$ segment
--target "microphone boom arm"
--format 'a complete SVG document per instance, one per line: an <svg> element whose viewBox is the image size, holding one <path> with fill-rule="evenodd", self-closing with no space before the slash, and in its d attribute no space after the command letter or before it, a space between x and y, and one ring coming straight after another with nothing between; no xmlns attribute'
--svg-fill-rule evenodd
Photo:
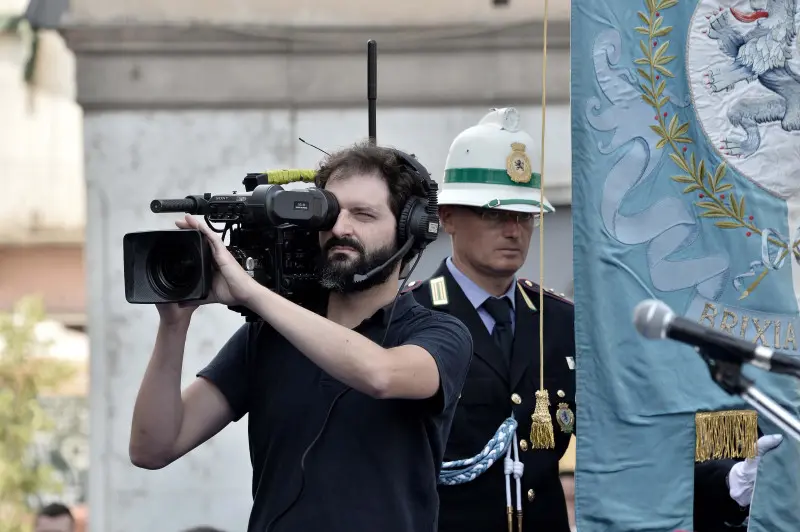
<svg viewBox="0 0 800 532"><path fill-rule="evenodd" d="M713 380L728 394L740 396L760 414L764 416L782 429L796 441L800 443L800 422L790 413L756 387L754 381L743 375L742 370L742 362L734 357L729 355L722 347L705 347L696 349L708 366Z"/></svg>

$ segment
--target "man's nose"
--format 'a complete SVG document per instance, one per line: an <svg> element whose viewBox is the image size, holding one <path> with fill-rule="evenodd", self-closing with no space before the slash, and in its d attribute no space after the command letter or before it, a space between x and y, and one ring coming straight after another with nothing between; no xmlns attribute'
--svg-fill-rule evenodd
<svg viewBox="0 0 800 532"><path fill-rule="evenodd" d="M339 238L347 236L351 236L353 233L353 226L347 211L341 210L334 226L331 231L333 235Z"/></svg>
<svg viewBox="0 0 800 532"><path fill-rule="evenodd" d="M503 232L503 236L510 238L515 238L520 236L521 232L521 224L516 216L509 216L503 220L503 224L502 226Z"/></svg>

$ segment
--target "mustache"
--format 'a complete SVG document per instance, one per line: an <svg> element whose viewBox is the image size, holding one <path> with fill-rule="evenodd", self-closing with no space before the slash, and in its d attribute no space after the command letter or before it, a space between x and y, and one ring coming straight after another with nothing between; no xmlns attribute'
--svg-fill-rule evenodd
<svg viewBox="0 0 800 532"><path fill-rule="evenodd" d="M333 237L325 243L323 250L326 255L332 248L337 246L354 248L353 249L362 255L366 252L363 247L357 240L350 238L341 238Z"/></svg>

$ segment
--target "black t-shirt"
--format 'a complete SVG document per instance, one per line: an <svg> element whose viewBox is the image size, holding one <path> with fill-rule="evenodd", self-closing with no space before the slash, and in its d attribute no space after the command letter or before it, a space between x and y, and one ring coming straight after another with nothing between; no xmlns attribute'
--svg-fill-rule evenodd
<svg viewBox="0 0 800 532"><path fill-rule="evenodd" d="M197 375L214 383L228 400L237 420L249 413L249 440L253 476L252 487L254 503L247 532L433 532L437 529L438 509L437 480L456 404L466 376L472 354L472 339L464 324L449 315L423 308L410 293L399 296L389 325L391 304L354 329L373 341L388 348L403 345L418 345L431 354L439 368L440 388L436 395L426 400L375 399L347 387L320 369L266 323L247 323L237 331L208 366ZM318 435L318 439L303 460L303 455ZM320 436L320 432L330 411L330 416Z"/></svg>

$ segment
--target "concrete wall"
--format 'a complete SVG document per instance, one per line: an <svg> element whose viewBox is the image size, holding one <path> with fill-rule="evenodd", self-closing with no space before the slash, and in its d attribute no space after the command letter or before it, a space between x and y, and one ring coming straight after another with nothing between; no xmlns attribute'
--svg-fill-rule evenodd
<svg viewBox="0 0 800 532"><path fill-rule="evenodd" d="M33 77L28 84L24 79L25 65L31 51L32 35L24 31L0 34L0 182L5 197L11 198L0 212L0 244L19 244L82 243L85 218L85 190L83 176L82 112L75 100L75 58L59 34L46 31L41 32ZM15 11L0 11L0 15L10 15Z"/></svg>
<svg viewBox="0 0 800 532"><path fill-rule="evenodd" d="M416 27L434 24L484 23L503 22L513 23L529 19L541 19L544 12L544 2L527 2L511 0L507 6L495 7L492 0L407 0L403 2L384 2L372 0L298 0L291 2L273 2L241 0L222 2L215 0L140 0L136 2L126 2L102 0L73 0L71 4L71 20L96 24L101 23L188 22L194 23L210 21L216 24L236 24L282 26L312 25L329 26L390 25L394 26L407 25ZM570 1L553 0L549 1L549 20L569 20Z"/></svg>
<svg viewBox="0 0 800 532"><path fill-rule="evenodd" d="M182 197L190 193L239 191L244 173L278 167L307 167L315 165L320 153L294 140L299 134L329 150L364 136L366 127L364 111L316 110L293 112L279 111L104 112L87 114L85 125L87 153L88 213L87 244L90 322L92 346L92 463L103 464L91 470L91 530L126 532L145 530L176 530L203 522L237 530L245 529L250 506L250 466L247 453L246 426L244 420L170 467L157 472L137 470L127 460L127 442L134 399L152 347L158 316L153 306L132 306L124 301L121 241L126 232L172 227L173 216L151 214L147 206L152 198ZM477 122L484 112L483 108L426 109L382 109L377 130L383 142L410 150L437 175L441 174L450 140L461 130ZM188 341L183 382L190 382L241 322L240 317L221 307L198 311ZM568 208L563 208L548 219L548 259L546 269L548 284L563 291L569 281L571 229ZM564 108L549 109L550 133L548 167L553 175L568 171L569 135L568 111ZM415 278L429 274L450 248L445 239L431 247ZM536 136L537 109L522 108L529 129ZM529 277L539 278L535 251L525 271Z"/></svg>
<svg viewBox="0 0 800 532"><path fill-rule="evenodd" d="M85 110L233 108L337 108L366 106L367 39L378 41L378 107L388 106L531 105L542 103L543 28L541 21L529 20L507 25L425 30L396 27L278 27L230 28L211 25L181 25L153 24L132 26L75 24L63 30L78 58L78 98ZM567 21L552 21L548 31L548 104L569 102L569 29Z"/></svg>

